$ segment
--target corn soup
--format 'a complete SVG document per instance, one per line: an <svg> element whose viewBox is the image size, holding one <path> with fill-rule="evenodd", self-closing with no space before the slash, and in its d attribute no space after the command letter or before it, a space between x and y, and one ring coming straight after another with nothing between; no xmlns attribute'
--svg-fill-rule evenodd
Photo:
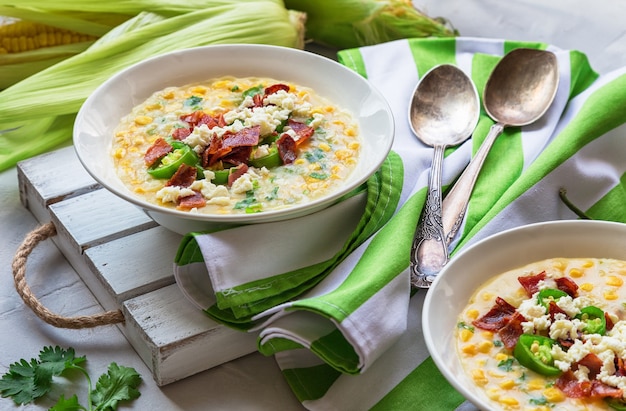
<svg viewBox="0 0 626 411"><path fill-rule="evenodd" d="M234 214L264 212L309 202L339 189L353 170L359 158L361 144L357 122L350 113L335 105L309 88L268 78L244 78L224 77L178 87L169 87L155 93L124 117L115 131L112 153L117 174L128 188L148 201L162 206L196 213L217 214Z"/></svg>
<svg viewBox="0 0 626 411"><path fill-rule="evenodd" d="M484 391L493 404L493 409L546 411L551 410L626 410L626 316L625 307L626 289L623 285L626 274L626 262L612 259L582 259L554 258L530 264L502 274L479 288L460 315L456 332L456 345L465 371L472 381Z"/></svg>

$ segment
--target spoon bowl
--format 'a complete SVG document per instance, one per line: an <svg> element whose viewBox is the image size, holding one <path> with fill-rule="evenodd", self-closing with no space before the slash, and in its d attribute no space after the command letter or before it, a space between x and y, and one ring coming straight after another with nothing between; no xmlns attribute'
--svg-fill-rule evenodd
<svg viewBox="0 0 626 411"><path fill-rule="evenodd" d="M431 282L434 277L448 261L448 253L442 221L442 204L441 181L442 166L445 147L458 145L470 137L478 121L480 109L479 97L473 82L463 71L451 64L442 64L428 71L415 88L409 107L409 123L414 134L424 143L434 148L433 159L429 177L428 193L412 246L411 259L412 283L414 287L423 287Z"/></svg>
<svg viewBox="0 0 626 411"><path fill-rule="evenodd" d="M467 167L449 192L442 204L443 212L443 223L447 244L451 243L462 224L472 191L485 159L495 140L507 126L523 126L533 123L543 116L551 105L558 89L559 81L559 69L555 54L549 51L525 48L519 48L511 51L503 57L493 70L486 84L483 96L484 107L488 115L496 122L491 128L485 139Z"/></svg>

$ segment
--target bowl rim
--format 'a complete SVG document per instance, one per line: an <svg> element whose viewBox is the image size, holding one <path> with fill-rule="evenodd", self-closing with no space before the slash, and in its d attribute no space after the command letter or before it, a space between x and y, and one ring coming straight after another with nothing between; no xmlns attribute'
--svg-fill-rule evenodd
<svg viewBox="0 0 626 411"><path fill-rule="evenodd" d="M480 409L493 409L493 404L470 390L453 371L445 360L434 338L432 325L438 320L432 315L439 290L444 286L448 275L455 270L457 264L462 264L463 260L487 247L494 243L500 243L505 238L518 236L542 230L571 230L581 226L594 228L598 230L608 231L618 231L626 234L626 224L619 222L600 220L557 220L532 223L510 228L488 236L460 251L441 271L427 291L422 308L422 316L421 321L424 340L427 349L435 364L446 380L469 401ZM496 273L491 276L481 277L478 287L501 273ZM468 298L475 293L476 288L468 291ZM456 348L456 343L454 343L455 349L454 356L460 362ZM454 313L455 320L460 313ZM528 264L534 262L529 260Z"/></svg>
<svg viewBox="0 0 626 411"><path fill-rule="evenodd" d="M77 114L73 129L73 143L78 159L88 173L103 187L117 196L141 208L152 217L156 214L176 218L217 224L224 223L238 223L242 224L283 220L299 217L320 210L337 202L344 196L367 181L383 163L391 150L395 136L395 121L391 107L382 93L363 76L336 61L315 52L282 46L263 44L253 44L235 43L233 44L218 44L195 47L163 53L135 63L117 72L98 86L82 104ZM331 67L353 77L355 81L361 83L371 96L375 98L376 103L387 119L388 126L383 143L378 144L382 149L376 151L375 161L368 161L368 172L350 179L349 183L342 186L331 193L307 202L288 207L251 214L213 214L195 213L159 206L110 185L105 177L101 176L84 158L82 145L77 144L80 140L80 130L85 114L102 92L120 80L147 65L154 64L163 59L171 59L183 55L198 53L222 53L226 51L235 51L254 50L297 56L302 59L310 59L326 68ZM362 117L357 113L353 114L357 121Z"/></svg>

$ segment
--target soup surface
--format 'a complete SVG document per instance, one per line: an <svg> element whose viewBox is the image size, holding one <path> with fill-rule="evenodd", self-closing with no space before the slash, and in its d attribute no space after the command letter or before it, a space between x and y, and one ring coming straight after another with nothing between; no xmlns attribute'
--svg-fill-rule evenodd
<svg viewBox="0 0 626 411"><path fill-rule="evenodd" d="M112 147L112 154L117 174L128 188L151 203L196 213L217 214L253 213L279 209L312 201L339 189L353 170L359 158L361 144L357 122L350 113L335 105L309 88L268 78L248 77L244 78L224 77L179 87L169 87L155 93L124 117L116 129Z"/></svg>
<svg viewBox="0 0 626 411"><path fill-rule="evenodd" d="M460 316L456 333L457 348L466 373L473 382L482 389L493 403L493 409L546 411L551 410L626 410L626 289L623 285L626 274L626 262L618 260L586 258L577 259L555 258L534 263L502 274L478 289Z"/></svg>

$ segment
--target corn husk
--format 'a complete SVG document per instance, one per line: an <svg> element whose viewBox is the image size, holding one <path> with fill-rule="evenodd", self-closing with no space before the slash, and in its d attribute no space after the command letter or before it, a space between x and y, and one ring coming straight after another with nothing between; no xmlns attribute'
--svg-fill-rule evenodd
<svg viewBox="0 0 626 411"><path fill-rule="evenodd" d="M14 130L0 135L0 170L13 166L17 161L49 150L61 144L66 144L71 140L73 119L85 99L103 82L118 71L147 58L171 51L212 44L247 43L268 44L298 48L303 48L303 13L289 11L275 1L260 0L247 2L216 0L220 5L167 18L159 14L143 12L107 33L82 53L66 59L31 76L0 92L0 130L20 127Z"/></svg>
<svg viewBox="0 0 626 411"><path fill-rule="evenodd" d="M411 0L285 0L285 6L290 9L301 11L307 13L306 36L308 40L321 44L338 48L351 48L376 44L403 38L424 37L446 37L458 35L456 30L450 26L448 22L441 18L431 18L413 6Z"/></svg>

